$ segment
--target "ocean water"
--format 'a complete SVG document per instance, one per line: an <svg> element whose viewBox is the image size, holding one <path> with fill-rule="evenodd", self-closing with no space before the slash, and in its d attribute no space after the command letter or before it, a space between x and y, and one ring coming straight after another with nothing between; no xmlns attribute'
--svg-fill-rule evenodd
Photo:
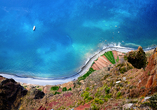
<svg viewBox="0 0 157 110"><path fill-rule="evenodd" d="M85 63L88 58L96 52L109 44L121 44L121 46L136 48L141 45L144 48L151 47L157 44L157 4L156 0L87 0L53 0L49 1L41 0L24 0L26 1L18 0L4 0L0 2L0 73L13 74L18 76L27 77L53 79L57 79L65 77L70 77L77 73L80 69ZM33 32L33 26L36 26L36 30Z"/></svg>

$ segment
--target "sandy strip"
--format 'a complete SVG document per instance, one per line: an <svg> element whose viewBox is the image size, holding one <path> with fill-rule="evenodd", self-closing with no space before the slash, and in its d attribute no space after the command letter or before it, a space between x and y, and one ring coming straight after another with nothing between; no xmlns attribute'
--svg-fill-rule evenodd
<svg viewBox="0 0 157 110"><path fill-rule="evenodd" d="M53 85L62 84L76 79L80 76L85 74L89 69L94 61L100 56L105 53L105 52L114 50L122 52L126 52L125 53L129 51L134 50L133 48L128 48L119 46L111 45L112 46L105 47L101 50L97 52L91 57L86 61L85 65L83 65L79 72L75 74L74 75L74 76L67 78L59 79L55 80L49 79L45 79L29 78L24 78L16 76L3 73L0 73L0 75L2 75L4 77L9 78L13 78L15 81L25 83L31 84L46 85Z"/></svg>

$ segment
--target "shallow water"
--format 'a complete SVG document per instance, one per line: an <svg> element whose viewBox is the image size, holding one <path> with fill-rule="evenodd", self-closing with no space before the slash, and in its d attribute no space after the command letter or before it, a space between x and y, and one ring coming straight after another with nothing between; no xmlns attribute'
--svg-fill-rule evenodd
<svg viewBox="0 0 157 110"><path fill-rule="evenodd" d="M5 72L9 74L15 74L21 76L29 77L48 78L58 78L71 76L78 72L87 59L89 57L97 51L103 48L103 46L112 43L121 43L121 45L129 47L136 48L140 45L145 48L153 46L157 44L157 9L155 0L111 0L92 0L59 0L55 1L31 0L24 1L16 0L16 2L12 0L6 0L4 1L0 1L0 72ZM33 31L33 28L34 24L37 30Z"/></svg>

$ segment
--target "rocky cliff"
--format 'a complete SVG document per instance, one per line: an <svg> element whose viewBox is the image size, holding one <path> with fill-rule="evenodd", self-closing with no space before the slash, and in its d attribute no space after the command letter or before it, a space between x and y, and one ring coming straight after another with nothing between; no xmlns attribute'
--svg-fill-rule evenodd
<svg viewBox="0 0 157 110"><path fill-rule="evenodd" d="M6 79L1 76L0 77L0 110L11 110L18 109L19 106L21 102L23 96L25 96L27 94L27 90L23 88L20 84L14 81L14 79Z"/></svg>

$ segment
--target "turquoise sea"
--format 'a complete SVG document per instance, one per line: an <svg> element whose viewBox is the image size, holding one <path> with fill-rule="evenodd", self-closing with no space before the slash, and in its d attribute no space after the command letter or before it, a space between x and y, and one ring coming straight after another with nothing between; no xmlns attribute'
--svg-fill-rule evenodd
<svg viewBox="0 0 157 110"><path fill-rule="evenodd" d="M85 63L87 59L97 51L110 44L114 44L118 45L118 43L122 46L126 47L130 47L136 49L139 45L145 48L151 47L157 44L157 0L48 0L1 0L0 3L0 73L12 74L23 77L44 78L57 79L65 77L70 77L77 73L80 69ZM33 32L33 26L36 26L36 30Z"/></svg>

